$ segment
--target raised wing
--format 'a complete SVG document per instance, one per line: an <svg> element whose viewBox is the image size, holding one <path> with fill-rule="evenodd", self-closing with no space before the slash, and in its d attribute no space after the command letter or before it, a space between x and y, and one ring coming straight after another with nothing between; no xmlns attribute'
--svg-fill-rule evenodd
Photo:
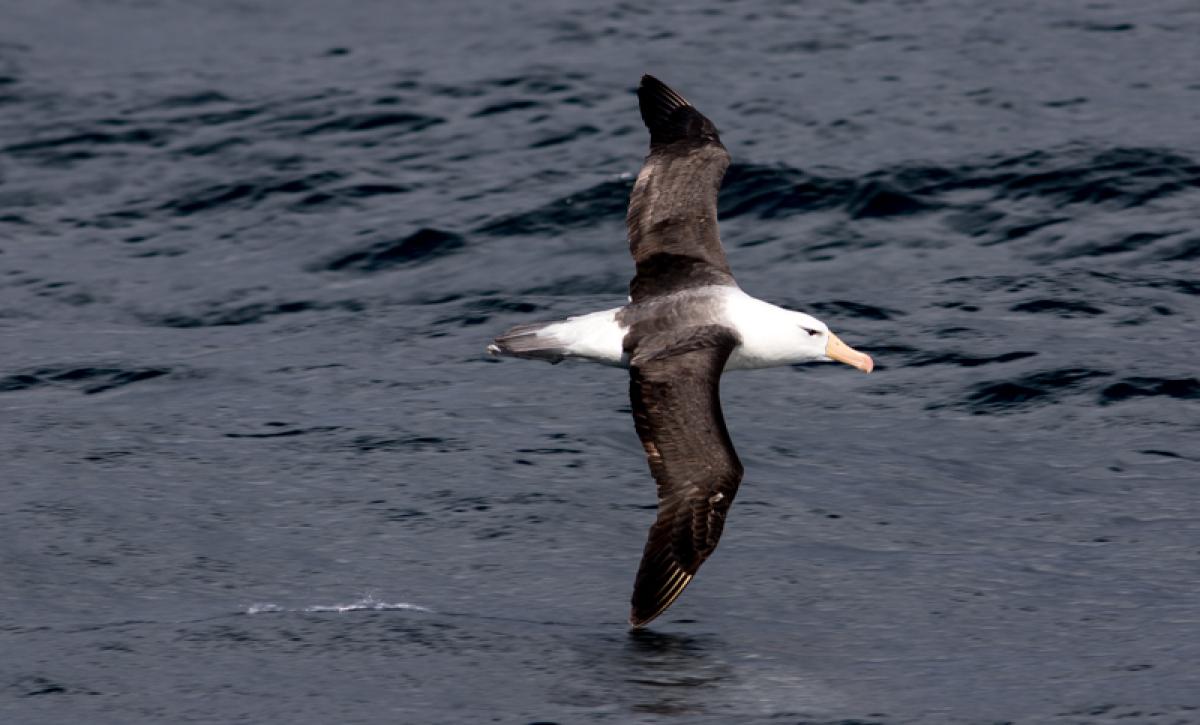
<svg viewBox="0 0 1200 725"><path fill-rule="evenodd" d="M641 114L651 136L650 151L632 191L627 217L628 238L637 270L629 291L633 302L695 286L735 284L721 244L717 222L717 199L720 185L730 160L713 124L680 95L652 76L644 75L638 90Z"/></svg>
<svg viewBox="0 0 1200 725"><path fill-rule="evenodd" d="M658 517L650 531L634 586L630 623L639 628L655 618L675 601L717 545L727 513L744 472L725 426L719 399L719 379L728 358L738 341L735 331L715 325L691 328L642 338L631 352L631 397L634 420L658 488Z"/></svg>

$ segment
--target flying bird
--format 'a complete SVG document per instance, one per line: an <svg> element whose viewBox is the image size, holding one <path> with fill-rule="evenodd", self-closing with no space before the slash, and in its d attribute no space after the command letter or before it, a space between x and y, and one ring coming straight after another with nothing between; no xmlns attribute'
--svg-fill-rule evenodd
<svg viewBox="0 0 1200 725"><path fill-rule="evenodd" d="M874 368L871 357L846 345L825 323L807 314L785 309L745 294L736 283L722 247L717 225L717 197L730 158L714 125L679 94L651 75L644 75L637 91L641 115L650 135L650 150L631 193L626 222L630 249L636 268L627 305L557 321L519 325L496 338L488 347L490 354L559 362L570 357L628 368L633 416L658 492L657 518L650 530L634 586L629 624L640 628L664 612L680 595L715 548L744 473L723 419L718 384L723 371L772 367L819 361L840 361L868 373Z"/></svg>

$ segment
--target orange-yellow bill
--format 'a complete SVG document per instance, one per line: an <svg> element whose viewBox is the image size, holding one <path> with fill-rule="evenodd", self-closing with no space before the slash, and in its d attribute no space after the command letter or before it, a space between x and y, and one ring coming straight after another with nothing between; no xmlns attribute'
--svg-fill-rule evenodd
<svg viewBox="0 0 1200 725"><path fill-rule="evenodd" d="M868 355L858 351L845 344L839 337L830 332L825 352L826 356L832 360L850 365L864 372L869 373L873 370L873 359Z"/></svg>

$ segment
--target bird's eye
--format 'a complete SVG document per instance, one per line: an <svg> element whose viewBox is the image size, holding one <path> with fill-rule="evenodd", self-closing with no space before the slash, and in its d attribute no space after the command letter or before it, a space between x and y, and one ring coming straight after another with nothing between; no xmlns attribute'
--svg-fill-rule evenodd
<svg viewBox="0 0 1200 725"><path fill-rule="evenodd" d="M810 336L816 336L820 334L820 331L815 329L803 328L806 333Z"/></svg>

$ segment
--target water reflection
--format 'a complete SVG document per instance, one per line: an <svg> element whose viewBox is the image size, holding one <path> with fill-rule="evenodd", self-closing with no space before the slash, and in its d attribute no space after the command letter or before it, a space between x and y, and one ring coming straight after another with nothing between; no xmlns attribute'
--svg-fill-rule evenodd
<svg viewBox="0 0 1200 725"><path fill-rule="evenodd" d="M697 714L705 712L709 692L718 688L734 675L723 654L727 651L726 643L710 635L688 635L646 630L633 630L628 633L625 647L618 657L623 662L620 671L629 694L628 705L634 712L670 715L675 714Z"/></svg>
<svg viewBox="0 0 1200 725"><path fill-rule="evenodd" d="M688 716L713 713L718 702L724 702L727 686L735 680L733 668L729 666L728 646L722 639L708 634L665 633L660 631L634 630L627 633L608 631L591 633L575 640L571 647L587 676L579 677L579 671L564 679L554 701L567 705L608 712L612 715L646 714Z"/></svg>

